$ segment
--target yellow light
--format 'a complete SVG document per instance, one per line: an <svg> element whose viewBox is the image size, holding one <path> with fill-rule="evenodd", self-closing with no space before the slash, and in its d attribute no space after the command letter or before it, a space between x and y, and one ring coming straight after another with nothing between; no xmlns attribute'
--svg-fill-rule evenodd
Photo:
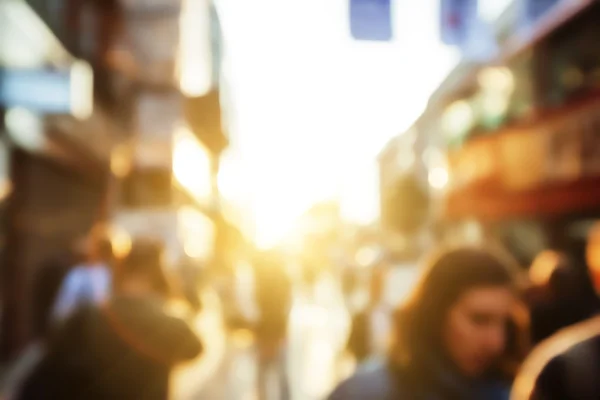
<svg viewBox="0 0 600 400"><path fill-rule="evenodd" d="M509 93L513 91L515 86L514 77L511 71L506 67L491 67L483 70L479 73L478 82L483 89L505 93Z"/></svg>
<svg viewBox="0 0 600 400"><path fill-rule="evenodd" d="M449 181L449 175L447 169L443 167L435 167L429 172L428 179L430 186L436 189L440 190L445 188Z"/></svg>
<svg viewBox="0 0 600 400"><path fill-rule="evenodd" d="M111 171L116 177L121 178L125 177L129 173L131 169L132 161L132 150L130 146L124 144L116 147L112 152L110 162Z"/></svg>
<svg viewBox="0 0 600 400"><path fill-rule="evenodd" d="M465 99L454 103L448 108L442 117L442 121L441 121L443 130L451 140L455 138L472 127L474 122L474 112L470 104Z"/></svg>
<svg viewBox="0 0 600 400"><path fill-rule="evenodd" d="M175 135L175 141L173 151L173 170L174 176L178 183L190 192L193 196L202 201L207 201L210 197L212 193L211 172L211 160L207 150L193 135L186 127L181 127Z"/></svg>
<svg viewBox="0 0 600 400"><path fill-rule="evenodd" d="M498 116L503 114L508 109L509 105L509 98L503 95L494 93L494 94L485 95L482 99L482 109L485 115L492 116Z"/></svg>
<svg viewBox="0 0 600 400"><path fill-rule="evenodd" d="M548 250L540 253L535 259L529 270L529 277L531 282L536 285L543 285L547 284L552 274L560 262L560 255L554 251Z"/></svg>
<svg viewBox="0 0 600 400"><path fill-rule="evenodd" d="M114 255L116 258L121 259L125 257L130 252L132 245L132 241L131 237L127 231L120 227L116 225L111 224L100 229L104 229L108 236L112 246Z"/></svg>
<svg viewBox="0 0 600 400"><path fill-rule="evenodd" d="M361 267L367 267L371 265L376 261L379 256L380 252L377 248L373 247L366 247L359 250L356 255L356 260Z"/></svg>
<svg viewBox="0 0 600 400"><path fill-rule="evenodd" d="M193 207L183 207L178 212L179 238L182 244L184 252L189 257L198 259L203 258L207 258L212 252L214 244L214 226L209 218Z"/></svg>

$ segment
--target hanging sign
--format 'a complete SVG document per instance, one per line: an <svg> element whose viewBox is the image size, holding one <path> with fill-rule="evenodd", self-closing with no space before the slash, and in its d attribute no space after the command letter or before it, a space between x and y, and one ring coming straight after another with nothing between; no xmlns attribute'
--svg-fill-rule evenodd
<svg viewBox="0 0 600 400"><path fill-rule="evenodd" d="M393 39L392 18L392 12L391 0L350 0L350 29L352 37L357 40L368 41L389 41Z"/></svg>

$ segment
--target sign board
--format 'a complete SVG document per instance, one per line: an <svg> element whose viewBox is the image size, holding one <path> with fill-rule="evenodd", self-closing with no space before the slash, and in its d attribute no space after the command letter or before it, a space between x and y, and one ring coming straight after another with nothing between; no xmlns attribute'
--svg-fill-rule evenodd
<svg viewBox="0 0 600 400"><path fill-rule="evenodd" d="M353 38L357 40L368 41L389 41L393 39L392 18L392 9L391 0L350 0L350 31Z"/></svg>
<svg viewBox="0 0 600 400"><path fill-rule="evenodd" d="M83 119L91 115L92 109L93 79L91 69L86 63L81 62L73 65L71 69L57 70L31 69L0 69L0 104L6 108L13 108L18 107L45 114L72 114Z"/></svg>
<svg viewBox="0 0 600 400"><path fill-rule="evenodd" d="M441 28L441 39L444 44L454 46L462 46L466 41L469 33L471 21L476 15L473 11L477 9L477 0L441 0L440 8Z"/></svg>
<svg viewBox="0 0 600 400"><path fill-rule="evenodd" d="M529 27L535 23L549 11L553 7L558 4L562 0L522 0L523 14L523 22L524 26Z"/></svg>
<svg viewBox="0 0 600 400"><path fill-rule="evenodd" d="M458 47L461 51L464 58L471 60L476 60L487 61L496 55L497 49L496 41L491 26L480 17L478 10L478 0L441 0L440 9L440 24L441 39L444 44Z"/></svg>

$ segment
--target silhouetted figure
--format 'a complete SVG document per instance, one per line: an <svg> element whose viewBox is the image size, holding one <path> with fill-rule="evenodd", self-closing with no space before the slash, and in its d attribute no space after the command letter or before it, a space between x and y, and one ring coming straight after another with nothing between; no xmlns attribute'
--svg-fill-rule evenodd
<svg viewBox="0 0 600 400"><path fill-rule="evenodd" d="M542 272L547 278L530 289L528 299L531 315L531 339L534 344L539 343L562 329L586 320L597 313L600 309L600 305L585 266L577 265L574 259L563 253L548 251L541 254L531 267L534 274L536 268L548 270Z"/></svg>
<svg viewBox="0 0 600 400"><path fill-rule="evenodd" d="M524 364L513 388L511 400L567 400L600 399L600 316L598 316L598 299L590 288L600 289L600 225L596 224L592 229L589 236L585 260L590 272L585 271L586 281L584 285L574 279L569 279L562 276L556 278L560 282L555 283L564 293L568 293L573 299L568 298L555 310L557 319L570 323L574 320L584 318L586 314L589 316L595 312L596 316L562 330L543 342L533 351Z"/></svg>
<svg viewBox="0 0 600 400"><path fill-rule="evenodd" d="M168 281L162 269L162 246L155 242L147 240L135 241L117 276L115 294L102 306L89 305L77 311L64 325L50 344L47 354L25 381L17 399L24 400L134 400L166 400L169 395L169 376L172 368L180 362L193 359L201 353L202 346L195 334L183 320L169 315L163 309L170 293Z"/></svg>
<svg viewBox="0 0 600 400"><path fill-rule="evenodd" d="M269 372L274 372L278 375L280 398L284 400L289 399L289 392L285 358L285 341L287 336L288 316L291 307L292 295L291 281L286 270L284 262L276 253L262 253L254 260L255 276L255 292L257 306L260 314L256 329L259 371L258 378L259 400L266 400L268 391L267 385Z"/></svg>
<svg viewBox="0 0 600 400"><path fill-rule="evenodd" d="M388 340L391 330L391 322L393 311L384 301L384 294L387 271L381 267L375 267L371 274L369 292L369 302L365 308L353 316L350 336L348 342L348 349L355 358L359 364L372 356L382 356L388 349Z"/></svg>

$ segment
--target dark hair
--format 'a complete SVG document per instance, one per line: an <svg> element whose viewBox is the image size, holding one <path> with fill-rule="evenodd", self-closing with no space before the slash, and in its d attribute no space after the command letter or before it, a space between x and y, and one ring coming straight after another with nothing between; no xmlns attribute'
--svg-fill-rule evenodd
<svg viewBox="0 0 600 400"><path fill-rule="evenodd" d="M114 261L114 255L115 257L113 246L111 239L107 236L104 236L97 239L94 245L94 252L93 257L97 257L100 261L112 265Z"/></svg>
<svg viewBox="0 0 600 400"><path fill-rule="evenodd" d="M430 262L421 280L406 303L397 310L395 317L395 341L391 356L394 361L418 371L422 368L427 368L426 364L431 356L444 353L441 337L446 316L459 297L469 290L478 287L490 287L497 286L516 287L516 272L509 261L486 249L470 247L459 247L441 253ZM513 348L522 341L508 337L506 351L517 351ZM519 330L514 328L520 324L515 323L506 331L510 334L516 334Z"/></svg>
<svg viewBox="0 0 600 400"><path fill-rule="evenodd" d="M171 285L164 270L163 259L164 247L162 242L151 239L144 238L133 241L130 251L120 264L117 273L117 287L123 279L134 277L143 277L149 280L154 290L158 293L164 295L170 295L172 290Z"/></svg>

